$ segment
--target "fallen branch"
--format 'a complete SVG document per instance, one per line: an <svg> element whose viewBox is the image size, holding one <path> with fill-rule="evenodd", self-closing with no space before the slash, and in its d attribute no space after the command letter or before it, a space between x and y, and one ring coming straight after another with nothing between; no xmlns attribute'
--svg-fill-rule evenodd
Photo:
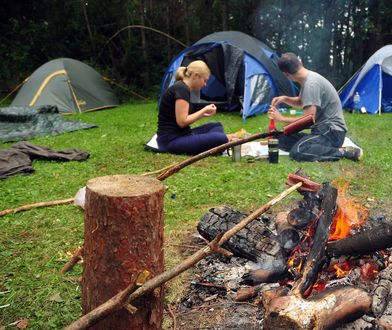
<svg viewBox="0 0 392 330"><path fill-rule="evenodd" d="M131 302L139 298L158 287L190 268L198 262L208 256L217 252L222 244L223 244L252 221L267 211L277 203L302 186L303 182L299 182L284 191L245 218L240 222L222 235L219 235L206 246L202 248L173 268L149 280L144 284L133 292L128 287L106 302L88 313L67 327L66 330L86 329L99 321L111 313L122 308L118 305L121 303L122 307ZM124 300L125 295L129 297Z"/></svg>
<svg viewBox="0 0 392 330"><path fill-rule="evenodd" d="M4 216L5 215L16 213L22 211L31 209L35 208L52 206L66 204L72 203L74 202L74 198L70 198L66 199L58 200L47 202L42 202L31 204L24 205L16 208L0 211L0 217Z"/></svg>

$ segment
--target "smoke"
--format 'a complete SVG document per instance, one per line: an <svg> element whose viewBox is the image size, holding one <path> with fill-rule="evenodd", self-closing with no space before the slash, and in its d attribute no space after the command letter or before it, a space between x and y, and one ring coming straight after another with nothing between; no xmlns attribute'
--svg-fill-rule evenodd
<svg viewBox="0 0 392 330"><path fill-rule="evenodd" d="M318 2L305 0L300 0L295 2L283 0L279 2L275 1L263 2L259 5L253 17L253 32L256 37L268 45L280 55L285 52L294 52L300 57L304 65L308 68L319 72L327 77L331 75L333 36L333 26L334 8L327 8L327 1L322 1Z"/></svg>

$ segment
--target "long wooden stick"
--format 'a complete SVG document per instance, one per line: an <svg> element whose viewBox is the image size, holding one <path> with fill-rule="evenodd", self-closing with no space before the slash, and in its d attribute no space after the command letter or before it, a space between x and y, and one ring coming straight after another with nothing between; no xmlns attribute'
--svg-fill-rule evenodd
<svg viewBox="0 0 392 330"><path fill-rule="evenodd" d="M140 175L145 176L155 174L161 174L156 178L161 181L169 177L183 168L191 164L209 156L217 154L231 147L262 138L265 138L269 136L277 136L283 133L279 131L274 131L272 132L264 133L260 133L252 135L246 138L226 143L189 158L185 160L152 172L147 172ZM14 213L35 208L52 206L71 203L74 202L74 198L69 198L67 199L59 200L47 202L41 202L33 204L29 204L18 207L17 208L0 211L0 217L5 215Z"/></svg>
<svg viewBox="0 0 392 330"><path fill-rule="evenodd" d="M198 262L208 256L218 251L221 245L223 244L252 221L267 211L277 203L302 186L303 182L298 182L298 183L284 191L245 218L239 223L223 234L218 236L207 245L199 250L179 264L171 269L149 280L129 295L128 299L124 302L124 294L129 294L129 287L120 292L108 301L88 313L67 327L66 330L77 330L86 329L99 321L112 312L119 309L118 301L123 301L125 305L137 299L165 283L191 267ZM116 299L117 295L123 298L121 299ZM104 313L101 306L105 306ZM109 302L114 300L116 304Z"/></svg>
<svg viewBox="0 0 392 330"><path fill-rule="evenodd" d="M58 200L47 202L42 202L31 204L24 205L16 208L0 211L0 217L4 216L5 215L11 214L30 209L35 208L51 206L57 205L68 204L74 202L74 198L69 198L67 199Z"/></svg>
<svg viewBox="0 0 392 330"><path fill-rule="evenodd" d="M265 138L271 136L277 136L283 133L279 131L274 131L272 132L258 133L242 139L232 141L210 149L195 156L189 158L170 167L157 177L158 180L163 180L170 176L179 171L183 168L189 165L209 156L215 155L222 152L227 149L231 147L239 145L258 139Z"/></svg>

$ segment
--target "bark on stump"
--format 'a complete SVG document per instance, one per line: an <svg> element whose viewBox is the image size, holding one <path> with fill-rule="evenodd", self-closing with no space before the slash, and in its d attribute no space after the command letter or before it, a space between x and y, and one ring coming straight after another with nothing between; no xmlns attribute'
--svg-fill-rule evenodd
<svg viewBox="0 0 392 330"><path fill-rule="evenodd" d="M82 285L83 289L82 303L83 307L83 313L87 313L108 300L124 289L135 279L137 274L147 269L153 277L164 271L163 241L163 199L166 188L161 182L153 178L131 175L116 175L96 178L89 181L86 186L84 264ZM163 290L156 290L152 293L144 296L132 303L139 310L133 315L123 309L113 313L90 329L160 329L163 317L163 303L164 295Z"/></svg>

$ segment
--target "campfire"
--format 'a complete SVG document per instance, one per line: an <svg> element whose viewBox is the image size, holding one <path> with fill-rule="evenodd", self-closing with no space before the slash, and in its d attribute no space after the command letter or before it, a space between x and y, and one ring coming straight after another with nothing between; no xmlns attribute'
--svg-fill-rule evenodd
<svg viewBox="0 0 392 330"><path fill-rule="evenodd" d="M348 195L348 184L325 184L301 192L302 197L293 209L270 216L263 215L243 229L222 246L235 255L230 258L214 255L199 263L189 294L183 300L182 308L186 310L202 306L210 306L212 302L229 303L247 302L254 309L253 326L264 329L335 329L346 326L351 329L392 329L391 308L388 308L390 292L392 288L392 269L389 249L392 245L392 225L383 216L369 216L369 210ZM248 215L228 207L212 208L201 219L198 225L201 242L213 240L216 236L237 224ZM252 319L242 305L240 314ZM292 185L295 180L295 175L287 181ZM235 312L233 307L230 311L231 320Z"/></svg>

